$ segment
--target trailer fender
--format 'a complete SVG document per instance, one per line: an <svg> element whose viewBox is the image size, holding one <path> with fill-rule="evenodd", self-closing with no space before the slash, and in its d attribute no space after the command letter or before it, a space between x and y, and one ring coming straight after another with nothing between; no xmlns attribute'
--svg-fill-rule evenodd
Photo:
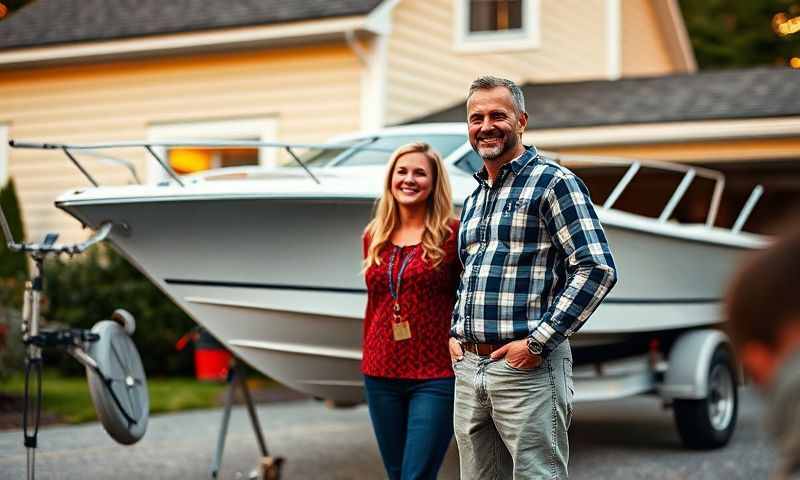
<svg viewBox="0 0 800 480"><path fill-rule="evenodd" d="M702 329L688 332L677 338L670 351L668 361L668 365L663 384L659 387L659 394L664 400L685 399L702 399L708 397L708 373L712 357L718 347L723 346L733 352L729 339L726 334L719 330L713 329Z"/></svg>

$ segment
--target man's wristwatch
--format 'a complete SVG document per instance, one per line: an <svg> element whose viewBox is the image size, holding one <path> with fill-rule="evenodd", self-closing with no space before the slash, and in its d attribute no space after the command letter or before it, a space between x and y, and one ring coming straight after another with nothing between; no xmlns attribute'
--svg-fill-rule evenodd
<svg viewBox="0 0 800 480"><path fill-rule="evenodd" d="M544 347L542 343L532 337L528 337L527 342L527 346L529 353L535 356L541 356L544 350Z"/></svg>

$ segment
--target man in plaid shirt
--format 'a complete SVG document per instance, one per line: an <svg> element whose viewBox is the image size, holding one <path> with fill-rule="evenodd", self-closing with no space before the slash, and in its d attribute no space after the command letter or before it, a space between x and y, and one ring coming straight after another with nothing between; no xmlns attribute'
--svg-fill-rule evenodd
<svg viewBox="0 0 800 480"><path fill-rule="evenodd" d="M459 254L464 266L451 331L450 350L456 376L455 432L460 454L462 479L542 479L567 478L568 448L567 430L571 419L573 390L570 346L567 338L581 327L617 281L612 256L586 187L572 172L540 156L534 147L527 148L520 142L528 120L521 90L509 80L486 76L473 81L467 102L469 140L484 162L484 168L474 175L479 186L464 202L459 235Z"/></svg>

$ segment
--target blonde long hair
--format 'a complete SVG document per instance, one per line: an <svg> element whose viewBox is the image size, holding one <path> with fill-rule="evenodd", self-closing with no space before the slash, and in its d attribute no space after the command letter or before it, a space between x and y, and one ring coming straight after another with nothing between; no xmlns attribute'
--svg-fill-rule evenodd
<svg viewBox="0 0 800 480"><path fill-rule="evenodd" d="M448 236L455 233L449 224L453 218L452 197L449 179L440 156L429 144L420 142L407 144L398 148L392 153L385 177L383 194L376 203L374 216L364 231L370 241L363 265L364 272L373 265L381 265L379 255L384 246L389 243L391 234L399 225L399 212L397 203L391 191L391 183L396 163L404 155L416 152L423 153L429 161L434 179L431 193L427 200L427 207L422 238L423 259L435 268L441 263L445 255L443 245Z"/></svg>

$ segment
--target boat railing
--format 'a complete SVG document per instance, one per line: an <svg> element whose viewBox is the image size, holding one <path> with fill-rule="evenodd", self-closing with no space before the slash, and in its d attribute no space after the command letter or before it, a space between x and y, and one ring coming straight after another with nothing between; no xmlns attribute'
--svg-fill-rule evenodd
<svg viewBox="0 0 800 480"><path fill-rule="evenodd" d="M389 154L391 150L370 145L376 140L372 137L345 144L313 144L252 141L191 140L142 142L118 142L83 144L46 143L9 141L10 147L24 149L61 150L87 179L96 187L100 186L96 179L91 175L77 158L77 154L90 156L120 165L129 170L136 183L142 183L133 163L128 160L98 152L103 150L133 148L144 149L178 185L185 188L185 182L171 166L156 150L172 148L240 148L247 147L263 149L273 148L285 151L306 173L317 184L322 183L297 154L297 150L310 149L318 150L335 148L343 150L336 158L344 158L356 151L365 150L377 151ZM647 168L684 174L657 219L660 223L666 223L693 182L697 177L712 180L714 185L705 222L707 228L713 227L717 217L725 184L725 174L715 170L697 166L656 160L644 160L619 157L604 157L553 152L541 152L559 162L628 167L602 205L606 209L611 209L641 169ZM735 233L740 232L763 193L763 186L756 185L738 215L731 229Z"/></svg>
<svg viewBox="0 0 800 480"><path fill-rule="evenodd" d="M553 152L542 152L547 156L561 163L586 163L594 165L602 165L628 167L624 173L602 205L606 209L611 209L629 185L639 171L643 168L650 168L664 171L682 173L681 180L658 216L658 221L662 223L667 222L694 180L699 177L714 181L714 188L710 201L705 223L706 227L710 228L714 226L718 213L723 191L725 187L725 177L723 173L715 170L691 165L655 160L642 160L620 157L599 157L586 155L568 154ZM731 229L734 233L739 233L742 229L764 191L762 185L756 185L738 215Z"/></svg>
<svg viewBox="0 0 800 480"><path fill-rule="evenodd" d="M342 150L341 157L357 150L370 150L391 153L391 150L368 146L374 140L370 138L349 144L314 144L252 141L194 140L144 142L118 142L83 144L76 144L9 141L9 145L13 148L25 149L58 150L62 151L91 184L96 187L101 186L78 159L77 154L91 156L103 161L121 165L129 171L137 184L143 184L133 163L126 159L98 152L110 149L144 149L177 185L185 187L185 182L172 167L156 150L172 148L238 148L279 149L285 151L306 173L315 183L320 184L320 180L308 167L297 154L298 149L329 149L334 147Z"/></svg>

